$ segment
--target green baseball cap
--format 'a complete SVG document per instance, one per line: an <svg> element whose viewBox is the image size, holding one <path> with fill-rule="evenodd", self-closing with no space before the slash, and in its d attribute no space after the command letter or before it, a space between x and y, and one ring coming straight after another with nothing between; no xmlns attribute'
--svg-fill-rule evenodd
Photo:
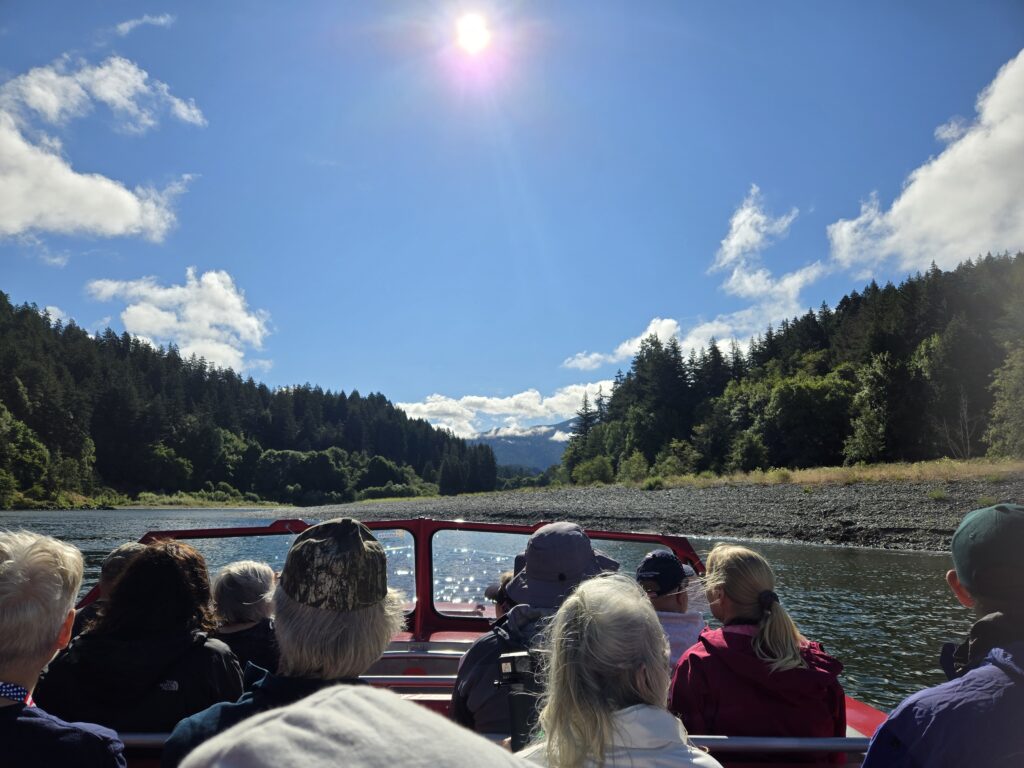
<svg viewBox="0 0 1024 768"><path fill-rule="evenodd" d="M1024 600L1024 506L1005 503L972 511L964 518L954 534L951 547L954 565L959 581L976 597L1003 599Z"/></svg>
<svg viewBox="0 0 1024 768"><path fill-rule="evenodd" d="M385 551L366 526L352 518L340 518L315 525L300 533L289 550L281 575L279 587L294 601L318 609L345 612L372 606L383 600L387 593L387 564Z"/></svg>

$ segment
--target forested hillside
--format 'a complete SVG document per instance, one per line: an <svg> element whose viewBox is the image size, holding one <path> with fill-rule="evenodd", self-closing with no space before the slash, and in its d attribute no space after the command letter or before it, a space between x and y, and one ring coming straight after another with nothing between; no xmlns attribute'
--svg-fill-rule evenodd
<svg viewBox="0 0 1024 768"><path fill-rule="evenodd" d="M734 345L723 352L716 343L685 356L677 342L646 338L626 375L619 371L613 391L593 402L584 400L562 462L566 475L581 483L618 479L637 482L645 478L708 471L716 473L774 467L797 468L863 462L915 461L942 457L969 458L985 454L1024 455L1024 255L979 258L947 273L934 267L899 284L870 285L843 298L834 309L826 306L767 330L752 341L746 354Z"/></svg>
<svg viewBox="0 0 1024 768"><path fill-rule="evenodd" d="M308 385L274 390L199 359L183 359L175 348L157 350L136 339L109 331L93 337L73 323L53 323L33 305L15 306L0 292L0 509L14 504L67 503L77 495L102 496L106 487L121 493L194 491L218 501L267 499L302 504L333 503L361 498L446 494L494 489L497 463L489 446L472 446L422 420L412 420L380 394L332 392Z"/></svg>

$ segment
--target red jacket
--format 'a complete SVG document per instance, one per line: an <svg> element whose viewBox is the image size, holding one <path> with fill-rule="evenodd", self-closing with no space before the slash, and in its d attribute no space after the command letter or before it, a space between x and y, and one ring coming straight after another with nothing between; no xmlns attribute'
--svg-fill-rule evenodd
<svg viewBox="0 0 1024 768"><path fill-rule="evenodd" d="M801 653L809 666L772 673L768 664L755 655L752 644L755 627L740 625L724 629L705 629L696 643L683 654L674 673L670 697L670 709L680 716L689 733L697 735L827 737L846 735L845 694L836 677L844 669L841 663L824 652L819 643L809 642Z"/></svg>

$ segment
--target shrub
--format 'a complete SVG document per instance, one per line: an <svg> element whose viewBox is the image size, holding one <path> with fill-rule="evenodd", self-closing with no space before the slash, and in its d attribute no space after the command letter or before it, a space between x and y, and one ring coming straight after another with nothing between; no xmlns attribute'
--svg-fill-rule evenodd
<svg viewBox="0 0 1024 768"><path fill-rule="evenodd" d="M619 470L617 478L619 482L638 483L642 481L647 477L649 469L647 462L643 454L638 451L634 451L629 457L620 463Z"/></svg>
<svg viewBox="0 0 1024 768"><path fill-rule="evenodd" d="M261 501L260 497L256 494L252 492L246 492L243 497L246 502L253 503L258 503Z"/></svg>
<svg viewBox="0 0 1024 768"><path fill-rule="evenodd" d="M766 478L769 484L786 484L792 481L792 474L789 470L781 468L773 468L766 473Z"/></svg>
<svg viewBox="0 0 1024 768"><path fill-rule="evenodd" d="M664 479L659 476L653 476L645 479L640 487L646 491L662 490L665 486Z"/></svg>
<svg viewBox="0 0 1024 768"><path fill-rule="evenodd" d="M572 479L575 484L586 485L601 483L612 483L614 475L610 460L604 456L599 456L583 462L576 466L572 473Z"/></svg>
<svg viewBox="0 0 1024 768"><path fill-rule="evenodd" d="M948 493L943 489L938 488L930 490L927 494L928 498L934 501L945 501L949 499Z"/></svg>

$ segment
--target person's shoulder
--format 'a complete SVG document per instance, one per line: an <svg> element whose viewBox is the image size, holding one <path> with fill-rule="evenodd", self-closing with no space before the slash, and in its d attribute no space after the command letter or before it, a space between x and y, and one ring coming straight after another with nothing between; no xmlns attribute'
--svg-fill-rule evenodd
<svg viewBox="0 0 1024 768"><path fill-rule="evenodd" d="M164 765L177 765L184 757L201 744L262 710L255 705L252 694L247 692L237 702L219 702L178 722L164 746Z"/></svg>
<svg viewBox="0 0 1024 768"><path fill-rule="evenodd" d="M526 747L515 754L516 757L534 764L541 765L547 765L547 760L546 743L541 742Z"/></svg>
<svg viewBox="0 0 1024 768"><path fill-rule="evenodd" d="M115 731L100 725L81 722L68 722L37 707L25 707L18 718L18 728L23 733L34 733L34 749L58 759L58 752L73 759L66 764L90 766L124 766L123 752L124 745ZM38 764L45 764L40 753ZM10 747L12 743L5 740L6 746Z"/></svg>

